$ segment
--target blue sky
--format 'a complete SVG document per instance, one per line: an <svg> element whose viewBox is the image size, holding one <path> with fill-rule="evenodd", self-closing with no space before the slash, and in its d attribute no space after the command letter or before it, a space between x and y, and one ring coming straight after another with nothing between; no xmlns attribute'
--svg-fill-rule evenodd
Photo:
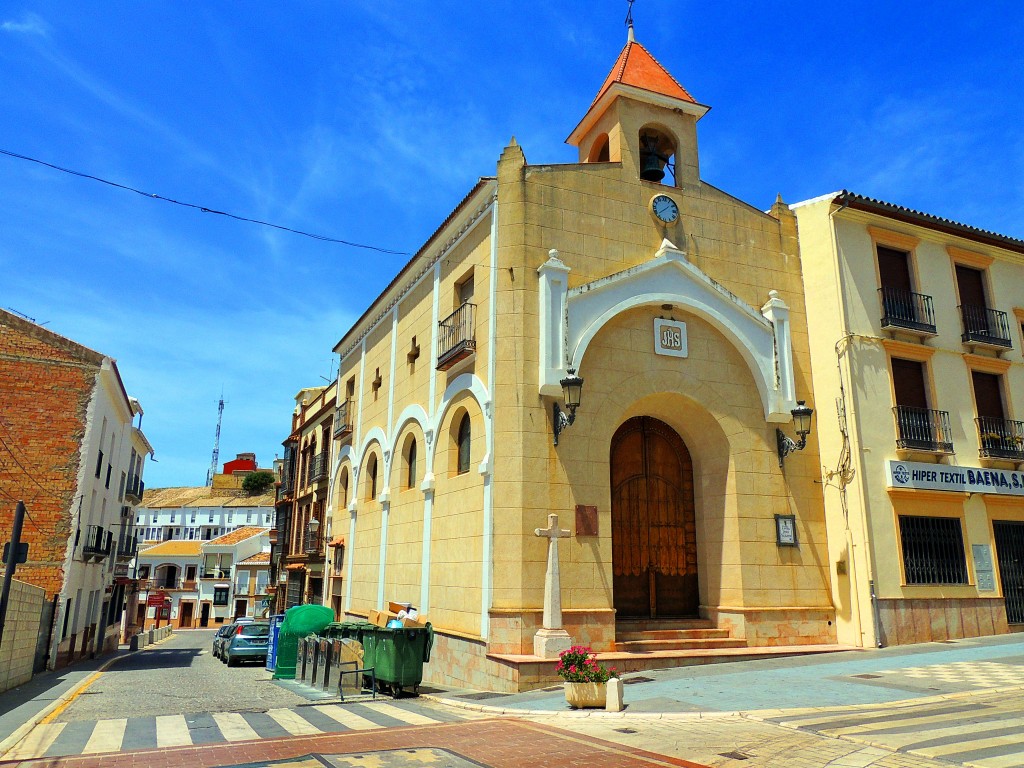
<svg viewBox="0 0 1024 768"><path fill-rule="evenodd" d="M455 2L124 3L0 2L0 148L192 203L342 239L413 253L480 176L492 174L502 148L514 134L532 163L572 162L575 152L562 142L587 108L625 41L625 3ZM636 36L710 112L698 125L703 179L758 207L767 208L779 192L790 203L844 188L1017 237L1024 237L1024 9L1019 3L710 4L676 0L636 0ZM202 485L210 459L219 396L226 397L220 459L251 450L268 466L286 436L295 392L333 375L332 346L405 262L405 258L325 243L156 201L0 155L0 303L117 359L127 388L146 408L143 425L159 460L145 471L149 486Z"/></svg>

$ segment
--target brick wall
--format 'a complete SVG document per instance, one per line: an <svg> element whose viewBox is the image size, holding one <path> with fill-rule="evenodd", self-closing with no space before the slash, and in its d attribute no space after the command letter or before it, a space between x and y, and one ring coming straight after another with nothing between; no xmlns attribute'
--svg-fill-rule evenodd
<svg viewBox="0 0 1024 768"><path fill-rule="evenodd" d="M43 588L48 601L60 592L64 577L63 568L71 531L71 517L80 459L80 447L85 430L87 408L103 358L99 354L0 309L0 390L3 406L0 410L0 486L11 496L24 499L31 519L25 521L21 540L29 544L29 561L18 568L18 578ZM14 503L0 498L0 542L9 540L13 521Z"/></svg>
<svg viewBox="0 0 1024 768"><path fill-rule="evenodd" d="M0 693L29 681L33 674L33 668L36 646L39 633L47 629L41 626L41 618L45 597L43 589L18 580L13 580L2 642L0 642Z"/></svg>

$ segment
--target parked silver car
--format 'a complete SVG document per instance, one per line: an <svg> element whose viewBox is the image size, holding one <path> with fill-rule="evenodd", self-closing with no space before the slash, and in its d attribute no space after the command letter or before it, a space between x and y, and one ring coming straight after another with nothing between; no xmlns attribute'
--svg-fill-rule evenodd
<svg viewBox="0 0 1024 768"><path fill-rule="evenodd" d="M254 659L265 662L267 655L270 626L268 622L255 622L246 624L237 624L233 633L226 637L222 646L221 657L229 666L235 666L244 659Z"/></svg>

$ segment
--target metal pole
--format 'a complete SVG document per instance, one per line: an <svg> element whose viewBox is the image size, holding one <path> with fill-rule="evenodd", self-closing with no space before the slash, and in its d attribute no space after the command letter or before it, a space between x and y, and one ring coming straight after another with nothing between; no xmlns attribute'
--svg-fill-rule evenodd
<svg viewBox="0 0 1024 768"><path fill-rule="evenodd" d="M23 523L25 515L25 504L19 499L15 512L11 537L8 560L6 564L2 589L0 593L0 642L1 644L5 623L11 586L17 562Z"/></svg>

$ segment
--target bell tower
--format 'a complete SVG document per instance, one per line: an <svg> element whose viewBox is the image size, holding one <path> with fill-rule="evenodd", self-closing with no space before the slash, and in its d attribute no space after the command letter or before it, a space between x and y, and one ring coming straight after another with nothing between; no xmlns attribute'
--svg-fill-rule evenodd
<svg viewBox="0 0 1024 768"><path fill-rule="evenodd" d="M578 148L580 163L620 162L644 181L680 188L695 187L700 182L696 130L696 123L710 108L698 103L684 87L636 40L630 19L626 44L583 118L567 139L567 143Z"/></svg>

